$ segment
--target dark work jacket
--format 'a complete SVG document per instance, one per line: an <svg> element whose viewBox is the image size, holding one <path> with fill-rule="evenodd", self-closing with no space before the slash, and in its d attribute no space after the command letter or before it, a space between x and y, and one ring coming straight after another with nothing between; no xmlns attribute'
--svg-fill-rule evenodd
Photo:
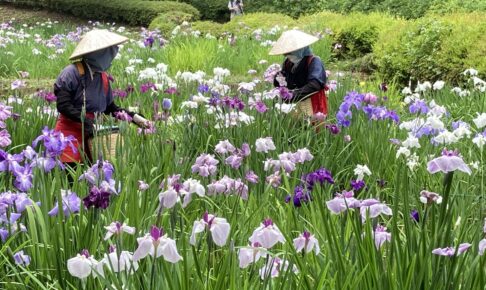
<svg viewBox="0 0 486 290"><path fill-rule="evenodd" d="M83 86L86 90L86 112L91 113L101 112L107 114L112 114L121 110L114 102L111 87L108 81L108 89L106 94L103 87L101 73L93 73L93 80L86 65L84 63L85 72L84 76L81 76L75 64L71 64L62 71L58 77L54 85L54 93L57 98L57 108L59 112L74 121L81 122L81 113L84 101L83 90Z"/></svg>
<svg viewBox="0 0 486 290"><path fill-rule="evenodd" d="M316 92L324 88L326 81L326 75L324 67L319 57L315 56L306 56L297 64L297 68L292 72L294 64L287 59L283 63L281 72L287 83L287 87L289 90L293 90L293 97L291 102L297 102L302 100L311 93ZM275 78L274 84L277 88L279 86L278 82ZM313 57L310 63L308 59Z"/></svg>

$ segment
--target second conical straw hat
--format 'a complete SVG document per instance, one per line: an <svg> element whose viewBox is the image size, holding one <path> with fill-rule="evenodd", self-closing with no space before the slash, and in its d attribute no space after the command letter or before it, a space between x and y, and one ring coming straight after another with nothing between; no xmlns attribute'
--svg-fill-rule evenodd
<svg viewBox="0 0 486 290"><path fill-rule="evenodd" d="M320 40L316 37L303 32L299 30L290 30L284 32L273 46L269 53L271 55L279 55L288 53L310 45Z"/></svg>
<svg viewBox="0 0 486 290"><path fill-rule="evenodd" d="M89 53L109 47L121 44L129 40L127 37L111 32L107 30L96 29L88 32L84 35L74 50L70 58L70 60L78 58Z"/></svg>

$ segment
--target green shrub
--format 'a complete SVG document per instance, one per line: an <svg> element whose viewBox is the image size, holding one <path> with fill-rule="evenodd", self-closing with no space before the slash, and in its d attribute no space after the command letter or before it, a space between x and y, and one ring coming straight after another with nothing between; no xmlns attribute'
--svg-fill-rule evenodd
<svg viewBox="0 0 486 290"><path fill-rule="evenodd" d="M260 28L265 29L269 29L277 25L281 27L293 27L296 25L296 21L290 17L286 15L274 13L251 13L247 14L233 18L234 19L224 25L224 29L229 32L233 33L242 34L248 34L255 30Z"/></svg>
<svg viewBox="0 0 486 290"><path fill-rule="evenodd" d="M486 61L484 57L486 50L486 25L480 23L486 23L486 14L477 14L453 14L441 17L436 15L414 21L410 21L404 26L396 27L395 34L381 34L380 38L376 43L374 49L375 60L379 71L385 77L389 79L393 78L401 82L405 82L413 76L418 80L435 80L439 79L455 81L462 71L472 66L482 72L486 71Z"/></svg>
<svg viewBox="0 0 486 290"><path fill-rule="evenodd" d="M178 11L173 11L169 13L163 13L158 16L150 23L149 28L153 30L158 28L162 33L162 34L166 36L170 34L171 32L176 26L181 24L186 21L189 22L194 20L194 16L190 14Z"/></svg>
<svg viewBox="0 0 486 290"><path fill-rule="evenodd" d="M219 37L220 36L225 32L224 25L222 24L210 21L198 21L192 23L192 29L200 31L203 35L209 33L212 35Z"/></svg>
<svg viewBox="0 0 486 290"><path fill-rule="evenodd" d="M228 0L203 0L205 1L197 0L183 0L181 1L191 5L195 7L199 10L201 14L201 18L205 20L210 20L220 22L224 22L230 20L230 13L228 9Z"/></svg>
<svg viewBox="0 0 486 290"><path fill-rule="evenodd" d="M198 10L189 4L169 1L149 1L127 0L105 0L101 1L97 0L44 0L35 4L35 1L21 0L13 2L13 4L31 7L45 7L60 12L68 13L85 19L114 21L124 23L131 25L149 25L153 19L162 13L177 11L192 15L194 19L199 19L200 14Z"/></svg>

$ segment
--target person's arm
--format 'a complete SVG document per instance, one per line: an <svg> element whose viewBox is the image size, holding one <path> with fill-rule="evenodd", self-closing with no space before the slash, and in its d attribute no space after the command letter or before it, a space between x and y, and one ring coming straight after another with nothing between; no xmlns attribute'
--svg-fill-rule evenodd
<svg viewBox="0 0 486 290"><path fill-rule="evenodd" d="M56 107L59 113L65 116L69 119L73 121L81 123L82 121L82 108L78 108L74 106L73 101L73 97L76 93L79 85L81 84L79 79L79 75L76 74L75 69L73 71L73 67L68 67L62 71L54 86L54 93L56 96ZM93 132L93 121L85 117L83 121L84 125L84 129L88 136L91 136Z"/></svg>
<svg viewBox="0 0 486 290"><path fill-rule="evenodd" d="M307 84L300 88L293 91L293 95L292 102L296 102L304 100L314 93L318 92L324 88L326 81L326 77L324 67L319 57L314 57L311 62L309 66L308 80Z"/></svg>

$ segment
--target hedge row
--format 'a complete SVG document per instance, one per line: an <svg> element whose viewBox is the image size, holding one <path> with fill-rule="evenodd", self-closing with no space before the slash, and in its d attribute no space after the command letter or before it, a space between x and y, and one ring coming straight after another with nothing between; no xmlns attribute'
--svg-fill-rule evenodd
<svg viewBox="0 0 486 290"><path fill-rule="evenodd" d="M0 0L0 2L6 2L25 7L41 8L45 8L56 11L70 14L87 19L98 20L114 21L131 25L142 25L146 26L161 13L168 13L176 11L191 15L193 19L199 19L200 15L198 10L189 4L170 1L156 1L122 0Z"/></svg>
<svg viewBox="0 0 486 290"><path fill-rule="evenodd" d="M486 19L486 13L458 13L443 15L431 15L415 20L398 19L387 14L379 13L364 14L356 13L345 15L329 12L323 12L294 19L281 14L258 13L245 15L225 24L221 24L207 21L196 22L192 24L193 29L206 33L210 33L217 36L226 32L249 35L257 28L270 28L276 25L290 27L297 27L310 32L326 34L337 47L333 51L334 59L345 60L353 69L369 72L380 73L386 80L394 80L405 83L413 77L419 80L435 80L439 79L455 81L465 69L473 67L482 73L486 73Z"/></svg>

